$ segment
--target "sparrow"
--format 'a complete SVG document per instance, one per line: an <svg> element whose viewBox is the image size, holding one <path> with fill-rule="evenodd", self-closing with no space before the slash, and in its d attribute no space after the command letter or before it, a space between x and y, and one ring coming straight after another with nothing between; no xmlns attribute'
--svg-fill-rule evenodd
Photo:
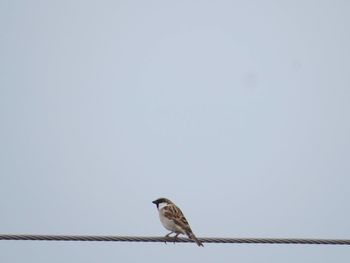
<svg viewBox="0 0 350 263"><path fill-rule="evenodd" d="M173 202L168 199L164 198L159 198L152 202L156 205L159 213L159 217L162 224L166 229L172 231L164 237L169 237L173 233L175 233L174 239L175 241L179 234L183 234L188 236L188 237L196 242L198 246L203 246L202 242L199 241L193 233L189 224L187 220L180 209Z"/></svg>

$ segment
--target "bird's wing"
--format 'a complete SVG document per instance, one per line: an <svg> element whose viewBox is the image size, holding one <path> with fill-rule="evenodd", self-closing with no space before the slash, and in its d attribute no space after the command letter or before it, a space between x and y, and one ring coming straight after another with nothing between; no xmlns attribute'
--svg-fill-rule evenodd
<svg viewBox="0 0 350 263"><path fill-rule="evenodd" d="M173 205L169 205L163 208L163 212L164 216L170 220L172 220L184 230L187 232L192 233L192 231L189 224L187 220L180 209L175 205L171 204Z"/></svg>

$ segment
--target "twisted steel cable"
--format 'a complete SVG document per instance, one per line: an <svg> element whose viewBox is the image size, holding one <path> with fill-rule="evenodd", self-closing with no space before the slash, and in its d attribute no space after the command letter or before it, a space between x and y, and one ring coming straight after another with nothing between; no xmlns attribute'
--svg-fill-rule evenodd
<svg viewBox="0 0 350 263"><path fill-rule="evenodd" d="M168 237L136 236L107 236L85 235L18 235L0 234L0 240L21 240L54 241L103 241L126 242L174 242L174 238ZM198 238L201 242L206 243L225 243L268 244L297 244L332 245L350 245L350 239L310 239L302 238L304 239L288 238L228 238L206 237ZM194 242L193 240L186 238L177 238L176 242L185 243Z"/></svg>

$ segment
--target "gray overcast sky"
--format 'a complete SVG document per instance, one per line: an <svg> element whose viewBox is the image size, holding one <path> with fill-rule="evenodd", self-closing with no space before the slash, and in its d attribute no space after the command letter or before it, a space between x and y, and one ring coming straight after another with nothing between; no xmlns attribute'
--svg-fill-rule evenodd
<svg viewBox="0 0 350 263"><path fill-rule="evenodd" d="M258 237L350 238L349 202L350 168L350 1L315 1L32 1L0 0L0 179L0 233L127 235L165 235L152 200L161 196L169 197L182 208L197 236ZM206 245L202 249L192 244L96 243L0 241L0 262L170 262L188 261L217 262L350 262L350 248L335 246L253 245Z"/></svg>

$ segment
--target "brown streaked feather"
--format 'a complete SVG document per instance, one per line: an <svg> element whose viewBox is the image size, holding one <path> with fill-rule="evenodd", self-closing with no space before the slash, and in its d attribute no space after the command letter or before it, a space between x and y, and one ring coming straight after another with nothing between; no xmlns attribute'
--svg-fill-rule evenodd
<svg viewBox="0 0 350 263"><path fill-rule="evenodd" d="M173 204L171 205L169 205L163 208L163 212L164 216L171 220L172 220L178 225L187 233L192 233L192 231L187 220L180 209L175 205Z"/></svg>

